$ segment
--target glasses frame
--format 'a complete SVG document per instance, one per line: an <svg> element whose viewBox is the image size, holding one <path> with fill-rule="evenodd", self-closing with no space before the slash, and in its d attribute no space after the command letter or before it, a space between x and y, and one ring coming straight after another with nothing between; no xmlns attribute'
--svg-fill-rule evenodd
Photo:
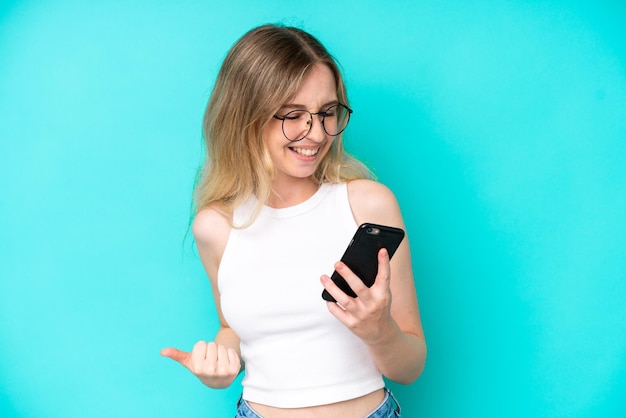
<svg viewBox="0 0 626 418"><path fill-rule="evenodd" d="M321 119L320 121L322 128L327 135L335 137L339 135L347 128L350 118L350 116L354 111L346 105L340 102L338 102L330 106L326 110L313 113L305 109L297 109L287 112L284 116L273 115L273 118L277 119L282 121L281 125L281 129L283 134L285 138L291 142L297 142L302 140L308 136L312 129L313 125L313 116L321 115ZM286 135L285 130L285 120L288 119L288 115L295 112L307 112L310 116L310 121L308 129L305 134L301 137L297 139L291 139ZM327 131L324 123L325 119L328 114L328 110L332 108L340 106L346 109L347 113L347 118L345 126L340 131L335 134L331 134Z"/></svg>

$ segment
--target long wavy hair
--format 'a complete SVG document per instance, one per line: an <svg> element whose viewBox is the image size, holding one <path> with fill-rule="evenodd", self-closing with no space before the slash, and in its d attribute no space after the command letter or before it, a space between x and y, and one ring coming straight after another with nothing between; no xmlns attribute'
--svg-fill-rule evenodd
<svg viewBox="0 0 626 418"><path fill-rule="evenodd" d="M274 168L261 136L262 130L280 107L296 94L308 72L317 64L325 64L335 76L338 101L349 105L342 75L335 60L317 39L301 29L274 25L265 25L253 29L240 38L229 51L223 62L205 112L203 123L203 134L206 147L205 161L198 174L194 190L194 212L216 202L220 210L229 212L253 195L257 197L259 204L258 211L271 195ZM333 142L331 148L320 163L314 175L317 181L336 183L372 177L368 169L344 150L340 134Z"/></svg>

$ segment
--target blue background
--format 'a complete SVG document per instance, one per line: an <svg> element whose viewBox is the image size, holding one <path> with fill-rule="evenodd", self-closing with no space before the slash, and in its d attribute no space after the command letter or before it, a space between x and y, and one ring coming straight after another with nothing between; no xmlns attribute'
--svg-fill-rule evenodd
<svg viewBox="0 0 626 418"><path fill-rule="evenodd" d="M218 328L209 285L188 235L192 182L201 158L201 117L222 58L236 39L253 26L273 21L300 26L318 36L343 64L355 114L345 138L349 149L376 169L377 176L397 193L408 226L429 356L424 376L408 388L392 384L408 417L626 417L626 106L626 7L620 1L344 1L327 3L274 1L2 1L0 18L0 417L232 417L240 383L226 390L208 390L183 368L158 354L163 346L190 349L197 339L211 339Z"/></svg>

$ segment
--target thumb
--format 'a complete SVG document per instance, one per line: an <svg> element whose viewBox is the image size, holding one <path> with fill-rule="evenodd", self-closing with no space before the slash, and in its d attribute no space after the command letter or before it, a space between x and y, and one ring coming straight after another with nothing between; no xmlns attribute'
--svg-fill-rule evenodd
<svg viewBox="0 0 626 418"><path fill-rule="evenodd" d="M191 353L182 351L175 348L165 348L160 352L161 356L167 357L172 359L176 361L187 368L190 363L191 359Z"/></svg>

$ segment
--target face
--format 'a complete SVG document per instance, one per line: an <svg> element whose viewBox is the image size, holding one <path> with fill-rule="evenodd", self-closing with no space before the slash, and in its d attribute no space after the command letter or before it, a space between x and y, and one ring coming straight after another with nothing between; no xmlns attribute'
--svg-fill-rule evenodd
<svg viewBox="0 0 626 418"><path fill-rule="evenodd" d="M275 167L277 181L303 179L310 178L315 172L320 162L329 150L334 138L326 134L321 124L320 116L314 115L311 130L305 138L296 142L291 142L285 138L282 129L282 121L274 118L269 121L262 131L263 140ZM290 111L298 109L303 109L313 113L324 111L330 106L337 103L336 84L334 75L326 65L317 64L305 77L300 88L294 97L287 103L283 104L275 114L282 117Z"/></svg>

